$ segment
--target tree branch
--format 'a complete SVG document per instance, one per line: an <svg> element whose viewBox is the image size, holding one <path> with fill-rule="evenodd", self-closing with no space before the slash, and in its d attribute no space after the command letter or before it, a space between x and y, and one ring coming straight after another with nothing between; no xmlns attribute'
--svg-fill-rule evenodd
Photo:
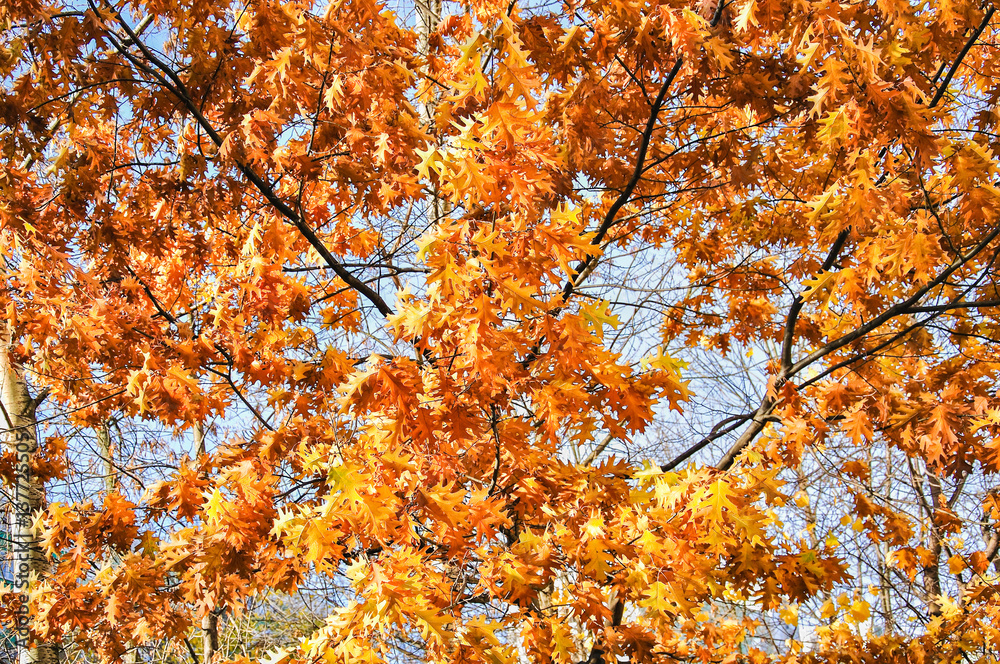
<svg viewBox="0 0 1000 664"><path fill-rule="evenodd" d="M755 416L757 413L743 413L743 414L732 416L722 420L715 425L707 436L670 461L660 466L661 472L669 472L699 451L713 442L733 431Z"/></svg>
<svg viewBox="0 0 1000 664"><path fill-rule="evenodd" d="M629 200L642 175L646 157L658 116L670 87L678 74L683 61L683 57L678 57L663 83L657 96L652 105L649 117L641 137L632 176L624 188L609 209L591 242L595 246L599 245L615 223L618 213ZM564 286L562 298L565 303L593 268L599 258L590 256L575 267L573 275Z"/></svg>
<svg viewBox="0 0 1000 664"><path fill-rule="evenodd" d="M996 10L992 5L987 10L985 15L981 23L974 31L956 58L944 79L938 87L935 95L929 105L932 109L940 100L946 91L951 81L962 62L990 21Z"/></svg>
<svg viewBox="0 0 1000 664"><path fill-rule="evenodd" d="M393 310L376 291L356 277L337 260L306 221L277 195L271 184L267 182L246 163L240 159L232 157L233 162L237 168L258 190L277 212L291 223L341 279L375 306L384 317L392 314ZM148 66L127 50L127 46L110 31L107 33L117 51L131 63L150 75L180 101L217 147L221 147L224 139L207 119L189 94L185 85L176 72L149 49L116 10L111 9L116 21L155 69Z"/></svg>

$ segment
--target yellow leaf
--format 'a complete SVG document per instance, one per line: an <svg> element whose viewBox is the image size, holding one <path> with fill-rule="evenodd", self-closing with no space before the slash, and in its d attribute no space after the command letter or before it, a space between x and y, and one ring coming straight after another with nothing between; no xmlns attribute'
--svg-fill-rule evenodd
<svg viewBox="0 0 1000 664"><path fill-rule="evenodd" d="M290 659L289 649L279 649L268 653L266 657L260 660L262 664L286 664Z"/></svg>
<svg viewBox="0 0 1000 664"><path fill-rule="evenodd" d="M584 527L584 532L588 539L603 537L604 533L604 521L600 516L595 514L587 522Z"/></svg>
<svg viewBox="0 0 1000 664"><path fill-rule="evenodd" d="M441 169L439 165L442 161L440 152L432 145L424 150L417 148L415 151L420 158L420 162L417 168L418 176L424 179L429 179L431 168L441 174Z"/></svg>
<svg viewBox="0 0 1000 664"><path fill-rule="evenodd" d="M343 499L351 502L358 503L363 502L363 500L357 491L358 487L362 485L355 468L348 466L342 465L340 466L330 466L328 473L328 482L332 491L339 493Z"/></svg>
<svg viewBox="0 0 1000 664"><path fill-rule="evenodd" d="M796 57L797 62L801 64L804 67L808 67L814 57L819 46L819 43L811 42L806 45L799 53Z"/></svg>
<svg viewBox="0 0 1000 664"><path fill-rule="evenodd" d="M755 0L748 0L744 5L740 11L735 22L736 27L742 32L746 32L750 26L756 26L758 23L754 15L757 5Z"/></svg>
<svg viewBox="0 0 1000 664"><path fill-rule="evenodd" d="M223 512L224 506L224 502L222 494L219 488L215 488L209 496L205 506L205 512L210 522L218 522Z"/></svg>
<svg viewBox="0 0 1000 664"><path fill-rule="evenodd" d="M830 204L835 192L835 187L830 187L821 195L810 200L808 204L810 211L807 217L807 222L811 224L817 223Z"/></svg>
<svg viewBox="0 0 1000 664"><path fill-rule="evenodd" d="M655 580L644 594L644 598L639 601L638 605L661 613L665 613L669 609L673 608L673 602L670 601L671 592L669 587L661 582Z"/></svg>
<svg viewBox="0 0 1000 664"><path fill-rule="evenodd" d="M453 621L453 617L431 610L416 610L413 614L417 617L424 639L433 634L440 640L445 641L450 640L452 634L446 629L446 625Z"/></svg>
<svg viewBox="0 0 1000 664"><path fill-rule="evenodd" d="M50 175L56 173L67 161L69 153L69 144L64 144L50 166L46 171L46 175Z"/></svg>
<svg viewBox="0 0 1000 664"><path fill-rule="evenodd" d="M857 622L862 622L869 619L870 615L870 606L865 600L856 600L851 605L849 612L852 619Z"/></svg>
<svg viewBox="0 0 1000 664"><path fill-rule="evenodd" d="M682 369L688 368L688 363L682 360L675 359L666 352L664 346L658 346L656 355L642 359L640 363L643 369L657 369L667 371L679 377Z"/></svg>
<svg viewBox="0 0 1000 664"><path fill-rule="evenodd" d="M477 54L484 39L483 35L481 33L477 33L464 45L462 47L462 54L458 62L458 64L469 62L473 55Z"/></svg>
<svg viewBox="0 0 1000 664"><path fill-rule="evenodd" d="M607 324L616 329L620 324L619 318L608 311L610 307L610 303L604 300L600 300L595 302L589 302L581 306L581 312L591 328L594 329L598 336L603 336L603 325Z"/></svg>
<svg viewBox="0 0 1000 664"><path fill-rule="evenodd" d="M417 261L425 261L426 257L438 243L437 235L430 233L423 236L417 240L418 251L416 257Z"/></svg>
<svg viewBox="0 0 1000 664"><path fill-rule="evenodd" d="M956 618L962 613L962 611L955 599L947 596L942 596L938 599L942 616L948 620Z"/></svg>
<svg viewBox="0 0 1000 664"><path fill-rule="evenodd" d="M826 115L820 122L822 126L818 134L818 138L825 143L830 144L847 137L850 127L848 120L843 108L839 108L835 111L830 111Z"/></svg>
<svg viewBox="0 0 1000 664"><path fill-rule="evenodd" d="M734 514L738 511L730 496L734 496L732 488L729 483L721 479L714 481L711 487L709 496L704 503L709 507L712 518L717 521L722 520L726 509L730 514Z"/></svg>
<svg viewBox="0 0 1000 664"><path fill-rule="evenodd" d="M654 464L650 460L645 460L643 463L642 468L634 473L633 477L643 483L656 478L663 474L659 466Z"/></svg>
<svg viewBox="0 0 1000 664"><path fill-rule="evenodd" d="M814 277L803 281L803 285L807 287L801 296L803 301L808 301L815 298L824 304L828 301L837 282L840 273L839 272L821 272Z"/></svg>

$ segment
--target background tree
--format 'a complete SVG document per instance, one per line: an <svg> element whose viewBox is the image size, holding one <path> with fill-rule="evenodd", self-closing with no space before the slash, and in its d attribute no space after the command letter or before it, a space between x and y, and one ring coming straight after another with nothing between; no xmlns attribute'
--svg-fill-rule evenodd
<svg viewBox="0 0 1000 664"><path fill-rule="evenodd" d="M44 488L44 476L36 466L39 455L36 414L37 408L45 393L33 398L22 374L10 359L10 333L5 331L0 334L0 413L4 418L10 457L13 461L10 485L9 540L11 593L14 597L11 614L13 618L7 623L13 637L13 644L19 648L19 662L40 662L53 663L58 661L58 643L30 643L23 609L33 588L48 570L49 564L42 546L40 530L33 517L45 507Z"/></svg>

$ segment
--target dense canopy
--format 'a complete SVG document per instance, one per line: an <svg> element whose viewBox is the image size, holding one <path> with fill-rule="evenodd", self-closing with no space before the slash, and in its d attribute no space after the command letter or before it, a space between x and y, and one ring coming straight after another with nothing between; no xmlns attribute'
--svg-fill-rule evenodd
<svg viewBox="0 0 1000 664"><path fill-rule="evenodd" d="M992 4L962 0L501 0L378 2L371 0L6 0L0 7L0 312L0 398L7 448L0 462L10 555L0 621L12 627L21 660L310 663L588 664L764 661L990 662L1000 646L1000 178L1000 21Z"/></svg>

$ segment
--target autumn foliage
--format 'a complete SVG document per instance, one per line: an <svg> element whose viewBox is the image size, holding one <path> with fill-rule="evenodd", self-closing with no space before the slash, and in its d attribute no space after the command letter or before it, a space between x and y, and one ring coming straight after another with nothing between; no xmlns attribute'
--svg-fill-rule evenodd
<svg viewBox="0 0 1000 664"><path fill-rule="evenodd" d="M412 659L459 664L784 661L993 662L1000 637L1000 361L1000 111L1000 19L981 1L617 0L418 2L415 7L366 1L7 0L0 8L0 241L4 342L41 406L32 474L48 491L34 525L51 567L30 582L31 637L86 659L197 661L207 615L231 619L261 611L259 600L337 588L307 631L215 653L221 659L374 664ZM22 600L4 601L0 622L11 621ZM8 452L0 471L9 486L17 470Z"/></svg>

